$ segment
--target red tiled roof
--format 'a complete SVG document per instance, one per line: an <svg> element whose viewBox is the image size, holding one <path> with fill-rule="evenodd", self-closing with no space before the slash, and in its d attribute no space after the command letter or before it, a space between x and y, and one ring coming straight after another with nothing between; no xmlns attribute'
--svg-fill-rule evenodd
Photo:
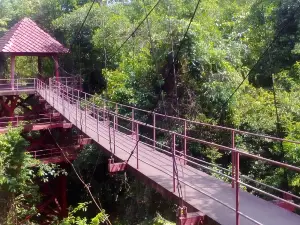
<svg viewBox="0 0 300 225"><path fill-rule="evenodd" d="M47 54L52 53L68 53L69 50L66 48L47 33L40 28L35 22L28 18L24 18L16 24L8 31L6 32L4 36L0 38L0 52L9 53L43 53Z"/></svg>

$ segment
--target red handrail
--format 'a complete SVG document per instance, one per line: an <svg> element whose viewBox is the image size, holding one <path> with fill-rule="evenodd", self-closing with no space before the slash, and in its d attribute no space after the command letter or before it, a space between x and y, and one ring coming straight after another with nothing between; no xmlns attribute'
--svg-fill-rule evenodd
<svg viewBox="0 0 300 225"><path fill-rule="evenodd" d="M84 126L83 130L91 129L96 133L98 138L100 136L106 139L108 134L102 134L98 127L98 124L102 119L105 126L113 126L113 144L119 148L129 153L124 146L124 142L115 138L115 134L117 127L121 127L118 122L118 119L126 121L132 124L131 134L136 136L135 141L138 142L142 136L138 131L138 127L143 126L153 129L153 135L152 140L154 149L161 151L159 144L156 140L156 131L164 132L173 136L173 155L172 159L173 165L176 161L177 155L176 144L174 147L174 136L184 140L184 153L180 153L183 157L185 162L198 164L192 160L200 160L187 155L186 151L187 142L195 142L216 148L220 150L228 151L232 153L232 158L233 168L231 172L232 175L231 180L233 180L232 185L236 190L236 206L233 208L225 203L223 203L211 196L210 197L220 203L230 208L236 212L236 224L239 224L239 216L242 216L258 224L261 224L239 211L239 188L240 184L244 185L262 193L290 204L296 207L300 208L300 206L268 193L256 188L241 181L241 178L246 178L242 174L240 178L239 163L239 157L243 156L262 161L298 172L300 172L300 168L295 166L262 157L236 148L234 139L236 134L243 134L270 139L276 141L289 142L299 145L300 141L288 140L261 134L257 134L245 131L241 131L236 129L209 124L161 114L117 103L103 99L103 107L96 106L94 103L95 99L92 95L67 86L54 80L50 81L49 86L42 82L37 80L37 91L54 105L63 103L64 100L68 103L66 107L70 107L71 102L76 103L76 126L79 123ZM189 123L203 126L207 126L215 129L229 131L231 132L231 146L226 146L212 142L189 136L186 131ZM176 120L183 121L184 130L183 134L170 130L159 127L155 123L157 115ZM136 119L135 114L138 111L145 112L154 115L153 124L148 124ZM116 109L123 107L128 108L132 113L131 117L122 115L116 110L111 110L105 106L109 104L114 104ZM96 120L97 128L89 127L86 121L88 112ZM148 163L138 158L138 150L134 156L137 160L137 169L140 162ZM186 182L180 179L177 174L177 178L181 183L192 186ZM173 184L176 176L173 171ZM204 192L194 186L198 192ZM78 113L83 120L78 120ZM109 118L113 115L113 121ZM155 167L153 163L149 165ZM281 190L276 188L274 190ZM126 136L126 138L131 138Z"/></svg>

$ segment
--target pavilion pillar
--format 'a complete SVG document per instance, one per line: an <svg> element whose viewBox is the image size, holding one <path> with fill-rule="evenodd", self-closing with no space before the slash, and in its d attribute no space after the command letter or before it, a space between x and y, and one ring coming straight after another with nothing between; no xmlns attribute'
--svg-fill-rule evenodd
<svg viewBox="0 0 300 225"><path fill-rule="evenodd" d="M59 81L59 71L58 56L56 55L52 58L54 59L55 69L55 73L56 81Z"/></svg>
<svg viewBox="0 0 300 225"><path fill-rule="evenodd" d="M42 73L42 61L40 56L38 56L38 72L40 76Z"/></svg>
<svg viewBox="0 0 300 225"><path fill-rule="evenodd" d="M14 81L15 77L14 79L15 71L15 55L11 55L11 87L13 91L14 89Z"/></svg>
<svg viewBox="0 0 300 225"><path fill-rule="evenodd" d="M68 216L67 197L67 176L63 175L60 175L59 178L59 191L58 193L60 194L59 199L60 197L61 213L61 217L64 218Z"/></svg>

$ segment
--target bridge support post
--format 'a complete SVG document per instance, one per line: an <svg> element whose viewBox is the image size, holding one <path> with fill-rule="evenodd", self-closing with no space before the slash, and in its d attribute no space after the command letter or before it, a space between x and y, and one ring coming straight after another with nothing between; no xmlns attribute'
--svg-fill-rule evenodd
<svg viewBox="0 0 300 225"><path fill-rule="evenodd" d="M97 121L97 139L99 143L99 113L100 113L98 109L95 110L97 114L97 119L96 117Z"/></svg>
<svg viewBox="0 0 300 225"><path fill-rule="evenodd" d="M131 120L132 126L132 138L134 138L134 131L135 127L134 129L134 123L135 115L134 108L132 108L132 122Z"/></svg>
<svg viewBox="0 0 300 225"><path fill-rule="evenodd" d="M157 114L153 113L153 149L155 152L156 148L156 115Z"/></svg>
<svg viewBox="0 0 300 225"><path fill-rule="evenodd" d="M58 55L54 55L56 56L53 56L54 62L55 75L56 81L59 81L59 66L58 59Z"/></svg>
<svg viewBox="0 0 300 225"><path fill-rule="evenodd" d="M176 152L175 147L176 149L176 137L175 133L172 133L172 153L173 169L173 191L175 194L176 190L176 185L175 178L176 174L175 169L176 157L175 159Z"/></svg>
<svg viewBox="0 0 300 225"><path fill-rule="evenodd" d="M61 211L61 216L64 218L68 216L67 203L67 177L63 175L62 174L59 178L59 191L60 195Z"/></svg>
<svg viewBox="0 0 300 225"><path fill-rule="evenodd" d="M240 157L239 152L235 152L235 182L236 188L235 186L236 190L236 225L240 225L240 220L239 216L240 218L239 209L239 185L240 187L239 182L239 155Z"/></svg>
<svg viewBox="0 0 300 225"><path fill-rule="evenodd" d="M204 214L200 212L188 213L187 211L187 207L183 206L184 207L179 207L177 211L177 216L176 225L203 225L205 221L205 216Z"/></svg>
<svg viewBox="0 0 300 225"><path fill-rule="evenodd" d="M188 121L184 120L184 165L188 164L187 163L186 158L187 160L187 137L186 139L187 133L187 122Z"/></svg>
<svg viewBox="0 0 300 225"><path fill-rule="evenodd" d="M235 186L235 179L234 181L235 177L235 157L236 159L235 154L235 152L231 151L231 155L232 167L232 177L231 184L233 189ZM236 148L235 147L235 132L236 131L232 130L231 135L232 149Z"/></svg>
<svg viewBox="0 0 300 225"><path fill-rule="evenodd" d="M85 133L87 130L87 104L85 100L85 123L84 121L85 125Z"/></svg>
<svg viewBox="0 0 300 225"><path fill-rule="evenodd" d="M76 101L76 118L75 123L76 121L76 125L78 128L78 101Z"/></svg>
<svg viewBox="0 0 300 225"><path fill-rule="evenodd" d="M104 99L103 112L103 123L105 126L106 116L106 104Z"/></svg>
<svg viewBox="0 0 300 225"><path fill-rule="evenodd" d="M115 129L116 117L114 114L113 121L113 128L114 126L113 131L113 144L114 146L113 149L115 155L116 145L115 139L116 141L115 136Z"/></svg>
<svg viewBox="0 0 300 225"><path fill-rule="evenodd" d="M109 173L115 173L125 171L127 164L127 162L115 163L113 158L110 158L108 161L108 169Z"/></svg>
<svg viewBox="0 0 300 225"><path fill-rule="evenodd" d="M11 87L13 91L14 89L14 82L15 68L15 55L11 55Z"/></svg>
<svg viewBox="0 0 300 225"><path fill-rule="evenodd" d="M137 165L137 169L139 169L139 125L140 124L136 123L136 151Z"/></svg>
<svg viewBox="0 0 300 225"><path fill-rule="evenodd" d="M116 103L115 109L116 117L117 115L116 119L115 124L116 122L116 128L114 129L118 130L118 104Z"/></svg>

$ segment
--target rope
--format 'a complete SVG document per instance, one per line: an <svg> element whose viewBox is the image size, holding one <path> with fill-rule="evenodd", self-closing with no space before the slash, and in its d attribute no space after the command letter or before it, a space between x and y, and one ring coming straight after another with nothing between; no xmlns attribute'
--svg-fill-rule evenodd
<svg viewBox="0 0 300 225"><path fill-rule="evenodd" d="M49 132L54 142L57 147L58 148L59 148L65 159L71 166L73 170L77 177L83 185L87 192L90 196L90 197L100 212L103 210L97 202L90 189L91 186L85 183L84 181L77 171L75 167L68 158L65 154L62 148L61 148L56 140L53 135L50 129L48 129ZM111 225L111 223L109 219L107 218L105 222L107 223L105 224Z"/></svg>

